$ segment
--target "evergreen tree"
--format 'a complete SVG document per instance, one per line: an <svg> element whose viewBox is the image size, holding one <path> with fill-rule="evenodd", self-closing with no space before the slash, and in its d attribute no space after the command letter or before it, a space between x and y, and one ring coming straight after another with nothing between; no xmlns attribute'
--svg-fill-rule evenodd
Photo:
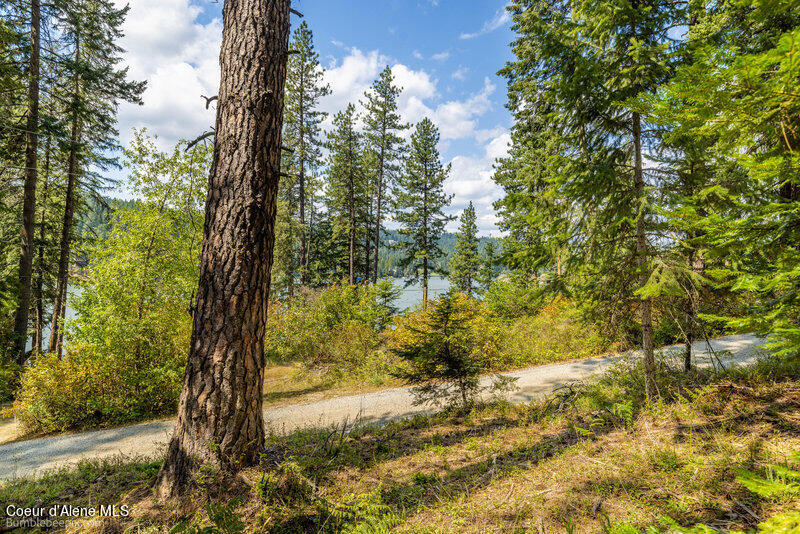
<svg viewBox="0 0 800 534"><path fill-rule="evenodd" d="M289 171L289 177L282 180L280 195L292 218L297 218L299 225L299 256L297 263L299 267L301 284L307 284L309 277L308 271L312 253L310 235L314 204L320 193L320 184L314 173L320 164L321 154L320 124L327 114L318 110L319 99L330 93L330 87L323 82L324 72L320 65L318 56L313 43L313 34L304 20L293 33L289 48L296 51L288 58L285 102L284 135L284 144L289 145L292 151L286 155L283 167ZM294 251L292 246L289 278L294 278Z"/></svg>
<svg viewBox="0 0 800 534"><path fill-rule="evenodd" d="M371 271L373 284L377 282L378 274L378 265L385 204L391 200L384 197L400 169L399 161L403 146L403 141L399 134L410 126L403 124L397 110L397 100L402 90L394 84L393 76L390 68L386 66L372 86L365 94L366 101L362 102L365 112L364 119L368 161L367 171L372 190L372 203L373 213L371 218L373 251L372 256L373 265Z"/></svg>
<svg viewBox="0 0 800 534"><path fill-rule="evenodd" d="M119 68L122 49L115 43L121 36L121 28L129 8L118 9L108 0L77 0L62 4L57 16L57 25L65 37L65 84L58 89L67 105L65 112L70 136L63 142L67 157L65 204L61 230L59 261L51 332L48 350L61 353L64 318L76 203L81 186L89 188L95 187L103 180L93 169L104 170L117 163L110 151L116 147L115 111L119 101L141 102L139 96L144 89L144 83L127 81L127 68Z"/></svg>
<svg viewBox="0 0 800 534"><path fill-rule="evenodd" d="M197 472L208 468L230 474L259 462L264 447L265 433L262 408L265 359L265 331L277 206L285 78L290 24L289 0L250 0L224 3L223 9L224 24L220 57L220 86L214 150L209 180L197 297L188 358L175 428L155 488L158 498L186 496L196 483Z"/></svg>
<svg viewBox="0 0 800 534"><path fill-rule="evenodd" d="M445 224L454 218L443 213L443 209L450 203L452 196L444 193L443 185L450 171L450 165L445 167L441 162L438 148L439 132L430 119L426 118L417 124L411 140L403 171L398 177L393 192L394 218L400 225L400 234L404 239L395 246L404 253L400 266L412 269L408 284L421 281L423 292L423 306L427 306L428 294L428 280L435 261L443 255L438 241L444 232Z"/></svg>
<svg viewBox="0 0 800 534"><path fill-rule="evenodd" d="M363 167L363 143L362 134L356 130L356 113L354 104L349 104L345 110L337 113L333 122L334 128L328 138L328 148L330 152L327 171L328 179L328 210L332 225L332 240L339 243L342 238L346 241L346 269L347 277L350 284L355 284L358 267L358 248L367 229L366 225L369 202L369 191Z"/></svg>
<svg viewBox="0 0 800 534"><path fill-rule="evenodd" d="M31 296L35 216L36 189L38 177L38 166L40 79L41 67L40 62L41 40L41 0L31 0L29 25L30 29L30 44L28 68L28 88L27 119L25 127L25 143L24 176L20 254L18 270L19 294L14 327L15 344L14 351L18 363L22 364L26 359L26 345L28 338L29 315Z"/></svg>
<svg viewBox="0 0 800 534"><path fill-rule="evenodd" d="M653 216L652 195L644 163L648 119L630 102L641 94L651 93L670 78L674 56L669 47L669 29L685 21L683 4L640 0L612 8L608 3L588 1L551 3L538 0L517 0L511 7L519 37L512 46L517 57L503 71L509 80L510 103L515 114L517 135L513 138L520 151L532 150L522 157L522 164L531 168L536 181L527 185L521 169L515 169L505 186L517 192L533 189L541 205L558 198L559 204L544 212L556 218L546 226L556 229L551 235L569 236L570 253L567 259L573 283L598 304L609 303L619 310L638 308L645 372L645 387L648 398L655 396L652 314L652 301L646 290L658 244L649 239L659 221ZM554 247L533 240L533 256L553 258ZM538 114L531 125L530 110ZM516 175L520 185L513 184Z"/></svg>
<svg viewBox="0 0 800 534"><path fill-rule="evenodd" d="M486 244L477 279L480 290L483 292L487 291L495 277L497 260L497 253L494 241L489 240Z"/></svg>
<svg viewBox="0 0 800 534"><path fill-rule="evenodd" d="M727 3L725 9L700 11L690 33L691 59L681 66L675 80L654 97L644 100L670 130L671 138L681 140L683 145L697 148L702 158L691 158L692 193L677 197L669 213L670 223L685 233L685 247L700 251L706 273L722 288L748 292L752 300L747 316L727 319L734 328L774 333L773 347L784 353L795 353L800 347L800 256L796 245L800 240L800 156L800 97L794 89L800 76L800 9L793 4L761 1ZM697 165L711 154L714 164Z"/></svg>
<svg viewBox="0 0 800 534"><path fill-rule="evenodd" d="M449 278L453 286L471 297L475 282L479 279L480 258L478 250L478 241L475 208L470 200L468 207L462 212L455 250L452 260L448 265L449 271Z"/></svg>

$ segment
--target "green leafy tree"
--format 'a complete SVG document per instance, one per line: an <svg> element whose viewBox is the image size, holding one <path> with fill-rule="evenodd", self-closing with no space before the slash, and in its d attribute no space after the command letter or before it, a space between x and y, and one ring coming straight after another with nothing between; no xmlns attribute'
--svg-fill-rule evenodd
<svg viewBox="0 0 800 534"><path fill-rule="evenodd" d="M56 25L64 36L63 53L64 82L56 90L65 103L65 126L69 136L62 141L66 155L66 182L64 206L59 247L59 257L49 350L61 354L70 260L72 255L73 227L80 190L96 190L104 181L99 172L117 164L112 151L116 146L116 107L120 101L141 103L140 96L146 85L142 82L133 82L127 79L127 68L120 67L122 49L117 44L129 7L116 8L110 0L79 0L67 3L59 3Z"/></svg>
<svg viewBox="0 0 800 534"><path fill-rule="evenodd" d="M372 282L376 284L378 277L378 266L385 204L392 199L385 197L400 169L399 162L403 148L403 141L399 134L410 126L401 122L397 109L397 100L402 89L395 85L391 70L387 65L365 94L366 99L362 104L365 109L364 119L368 161L367 169L373 197L372 201L373 211L371 223L373 227L372 243L373 247L372 259L373 263L371 271Z"/></svg>
<svg viewBox="0 0 800 534"><path fill-rule="evenodd" d="M444 193L443 184L450 171L450 165L444 166L441 161L438 149L439 132L427 117L417 124L411 140L403 171L398 177L394 189L394 218L400 225L400 234L403 238L396 247L404 254L399 266L413 269L408 284L421 280L423 291L423 307L428 303L428 281L432 268L432 263L443 255L438 241L444 232L445 224L455 217L444 215L443 209L450 203L452 196Z"/></svg>
<svg viewBox="0 0 800 534"><path fill-rule="evenodd" d="M455 248L455 252L449 265L449 278L453 286L470 296L478 279L480 264L480 257L478 249L478 243L476 217L474 206L471 201L462 213Z"/></svg>
<svg viewBox="0 0 800 534"><path fill-rule="evenodd" d="M168 153L159 152L153 143L139 131L125 151L125 157L132 170L127 186L141 201L132 206L116 208L108 236L87 247L91 261L72 302L76 312L75 319L67 322L69 345L63 360L53 354L43 356L23 375L19 414L25 424L37 430L49 431L110 421L121 422L173 411L176 407L191 334L194 295L197 285L204 219L203 210L212 147L200 145L187 152L183 142Z"/></svg>

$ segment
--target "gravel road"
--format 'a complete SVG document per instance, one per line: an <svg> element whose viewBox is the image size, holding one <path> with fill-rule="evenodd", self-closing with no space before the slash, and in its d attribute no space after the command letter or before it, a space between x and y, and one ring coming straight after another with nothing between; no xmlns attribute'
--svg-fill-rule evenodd
<svg viewBox="0 0 800 534"><path fill-rule="evenodd" d="M112 429L54 436L0 445L0 480L31 475L62 466L76 463L83 459L97 459L117 456L136 457L155 457L163 453L172 431L174 419L125 426ZM413 405L413 397L408 388L396 388L370 393L336 398L315 402L271 407L264 411L267 428L276 433L286 433L302 427L350 424L377 424L429 412L429 408ZM511 401L520 403L544 396L560 385L586 378L592 374L603 370L616 361L629 357L637 357L636 353L626 353L533 367L505 374L517 378L517 390L509 395ZM750 335L735 335L716 339L711 342L714 351L727 353L721 357L725 364L747 365L754 362L764 351L760 348L765 339ZM705 341L694 345L696 360L700 366L710 365L711 354ZM677 357L683 347L675 346L663 349L666 354Z"/></svg>

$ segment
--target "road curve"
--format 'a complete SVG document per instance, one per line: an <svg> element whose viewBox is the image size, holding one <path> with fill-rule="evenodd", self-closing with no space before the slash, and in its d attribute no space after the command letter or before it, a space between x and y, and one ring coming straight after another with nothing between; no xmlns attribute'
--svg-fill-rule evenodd
<svg viewBox="0 0 800 534"><path fill-rule="evenodd" d="M131 425L117 428L48 437L0 445L0 480L23 476L29 476L59 467L76 463L83 459L96 459L124 456L135 458L159 456L163 454L175 421L171 419ZM265 421L269 430L276 433L285 433L304 427L325 427L346 424L377 424L430 412L430 408L414 405L410 387L389 389L371 393L334 398L322 401L272 407L265 410ZM512 402L520 403L544 396L560 385L586 378L609 367L612 363L627 357L635 357L636 353L625 353L533 367L504 374L517 378L517 390L508 396ZM754 362L763 352L764 339L751 335L734 335L712 340L711 345L725 364L747 365ZM693 348L696 360L699 366L710 366L711 352L705 342L697 342ZM667 355L677 355L683 346L672 346L663 350Z"/></svg>

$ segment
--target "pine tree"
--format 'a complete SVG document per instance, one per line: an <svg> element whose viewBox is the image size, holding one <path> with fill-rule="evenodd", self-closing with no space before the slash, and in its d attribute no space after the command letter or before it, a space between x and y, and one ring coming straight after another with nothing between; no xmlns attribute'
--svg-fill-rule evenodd
<svg viewBox="0 0 800 534"><path fill-rule="evenodd" d="M156 483L156 494L166 499L186 494L200 465L230 473L257 463L263 451L265 436L262 407L265 358L264 344L277 204L283 112L283 98L288 50L290 5L289 0L248 0L223 4L224 25L220 58L220 84L214 153L209 180L200 271L192 334L175 429Z"/></svg>
<svg viewBox="0 0 800 534"><path fill-rule="evenodd" d="M392 200L385 197L386 192L390 190L392 183L400 169L399 161L403 147L403 141L399 134L410 126L403 123L397 111L397 99L401 92L401 88L395 86L391 70L387 65L365 94L366 99L362 104L365 109L364 121L368 160L369 164L367 170L373 193L372 205L374 210L371 218L372 232L372 282L376 284L378 276L378 266L384 210L384 206Z"/></svg>
<svg viewBox="0 0 800 534"><path fill-rule="evenodd" d="M454 218L443 213L443 209L450 203L452 196L444 193L443 185L450 172L450 165L444 166L441 161L438 149L439 132L430 119L426 118L417 124L411 138L410 144L403 171L398 177L393 192L394 219L400 224L400 233L403 239L396 247L404 253L400 264L403 269L410 267L412 273L407 283L421 281L423 292L423 306L427 306L428 296L428 279L432 272L433 262L444 255L437 242L444 232L445 224Z"/></svg>
<svg viewBox="0 0 800 534"><path fill-rule="evenodd" d="M462 212L455 250L449 265L449 278L453 286L470 296L478 279L480 264L480 258L478 250L478 241L475 208L470 200L467 208Z"/></svg>
<svg viewBox="0 0 800 534"><path fill-rule="evenodd" d="M118 101L141 102L140 95L144 89L144 83L127 81L127 68L119 68L121 49L115 42L121 37L121 28L129 8L118 9L108 0L82 0L64 3L57 15L58 25L65 36L65 47L69 52L63 66L66 74L65 86L60 89L67 104L66 114L70 138L64 141L67 158L65 204L61 232L59 261L50 340L48 350L60 353L62 349L63 329L76 202L81 186L90 187L103 179L91 168L103 170L117 163L110 151L115 147L115 112Z"/></svg>
<svg viewBox="0 0 800 534"><path fill-rule="evenodd" d="M700 11L690 33L690 60L681 66L675 79L657 96L645 101L670 129L671 139L700 152L701 159L695 156L690 193L677 198L669 213L670 223L686 235L685 247L702 251L706 274L714 280L718 287L747 292L752 302L745 317L726 318L733 328L774 333L773 346L780 353L795 353L800 345L800 256L796 245L800 240L800 155L800 97L795 90L800 72L800 10L789 3L755 2L732 2L721 10ZM711 165L697 166L710 155L714 157Z"/></svg>
<svg viewBox="0 0 800 534"><path fill-rule="evenodd" d="M18 363L22 364L26 359L26 345L28 338L29 317L31 294L34 245L34 237L36 190L38 175L39 112L41 29L41 0L31 0L30 11L30 45L28 71L28 106L26 127L25 168L24 190L22 208L22 223L20 257L18 270L19 284L19 295L14 327L15 343L14 351Z"/></svg>
<svg viewBox="0 0 800 534"><path fill-rule="evenodd" d="M369 191L363 167L363 142L362 135L356 128L356 112L354 104L349 104L345 110L337 113L333 121L334 130L328 136L328 148L330 152L327 171L328 181L328 210L332 225L332 239L336 241L344 237L346 243L346 271L349 284L355 284L359 265L358 248L367 229L366 225L369 202Z"/></svg>
<svg viewBox="0 0 800 534"><path fill-rule="evenodd" d="M514 139L526 168L531 168L540 205L558 199L555 209L545 211L556 219L547 225L555 229L553 234L569 236L568 270L573 282L596 303L612 303L617 310L638 308L645 372L645 387L648 398L655 396L652 303L645 290L653 268L652 261L657 252L657 243L649 239L659 221L653 216L652 193L644 164L645 146L648 141L647 119L631 102L642 93L652 93L671 76L674 55L669 48L669 29L685 20L683 4L639 0L612 8L607 2L588 1L552 3L535 0L517 0L511 7L519 37L512 46L517 57L503 71L509 80L512 107L516 119ZM551 245L533 240L532 256L557 258ZM525 191L525 177L514 168L509 180L520 180L518 191ZM531 121L531 110L538 115Z"/></svg>
<svg viewBox="0 0 800 534"><path fill-rule="evenodd" d="M488 290L495 277L497 260L497 253L494 241L488 241L486 244L477 279L480 291L484 292Z"/></svg>
<svg viewBox="0 0 800 534"><path fill-rule="evenodd" d="M310 233L312 228L311 221L315 199L319 196L320 185L314 174L321 162L320 124L327 114L318 110L319 100L330 93L329 85L323 83L324 71L320 65L318 55L314 48L313 34L304 20L293 33L289 48L297 52L290 55L287 67L284 130L284 144L290 145L292 151L286 155L283 167L289 170L290 178L283 178L281 186L281 198L290 211L291 216L299 221L299 257L297 261L300 273L300 284L308 284L309 276L308 270L312 255ZM290 267L290 277L294 278L294 269ZM293 266L294 251L291 250Z"/></svg>

